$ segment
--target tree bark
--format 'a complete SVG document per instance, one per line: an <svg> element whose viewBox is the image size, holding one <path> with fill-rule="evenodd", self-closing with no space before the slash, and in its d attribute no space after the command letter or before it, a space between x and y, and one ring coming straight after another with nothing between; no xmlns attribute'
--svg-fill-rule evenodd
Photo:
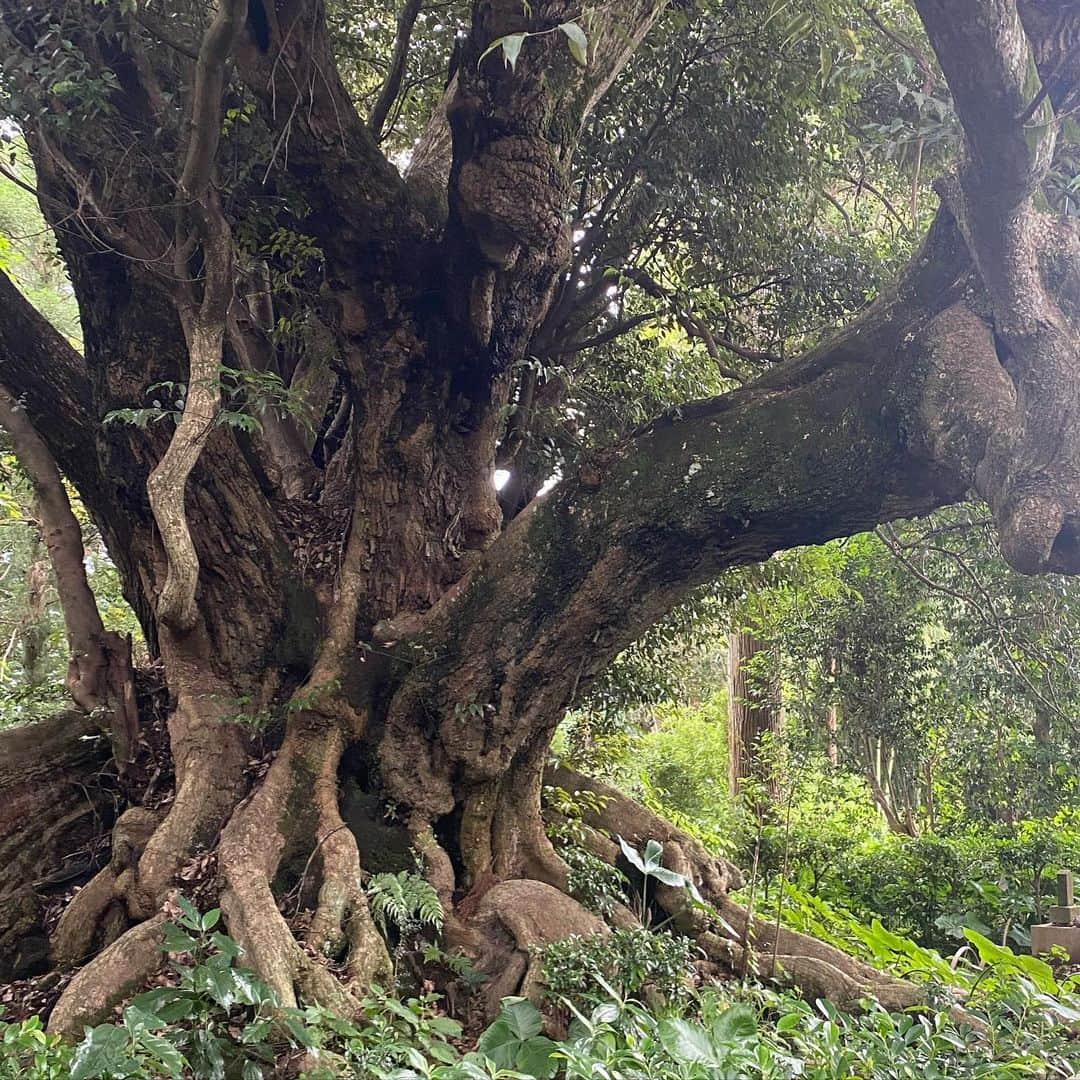
<svg viewBox="0 0 1080 1080"><path fill-rule="evenodd" d="M778 792L778 781L763 756L763 739L780 733L780 716L777 672L768 670L773 647L750 630L736 628L729 631L728 642L729 784L732 795L738 797L746 780L757 780L772 796Z"/></svg>
<svg viewBox="0 0 1080 1080"><path fill-rule="evenodd" d="M77 705L95 716L101 726L110 734L116 761L123 767L133 760L139 730L129 641L116 632L106 631L87 579L81 527L72 509L58 469L51 454L19 405L0 387L0 424L10 435L18 458L34 489L40 528L55 578L66 627L70 656L66 687Z"/></svg>
<svg viewBox="0 0 1080 1080"><path fill-rule="evenodd" d="M110 757L109 744L87 716L71 711L43 721L0 732L0 858L5 870L0 882L0 982L44 971L49 965L48 937L43 924L43 900L51 885L81 878L99 862L98 843L110 827L114 811L114 791L107 780Z"/></svg>

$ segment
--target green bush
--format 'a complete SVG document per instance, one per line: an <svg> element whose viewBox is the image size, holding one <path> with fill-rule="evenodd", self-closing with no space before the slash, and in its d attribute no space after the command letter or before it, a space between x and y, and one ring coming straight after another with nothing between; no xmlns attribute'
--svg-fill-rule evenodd
<svg viewBox="0 0 1080 1080"><path fill-rule="evenodd" d="M4 1023L0 1010L0 1080L66 1080L70 1075L71 1047L63 1042L59 1036L47 1034L44 1030L39 1017L34 1016L20 1022Z"/></svg>
<svg viewBox="0 0 1080 1080"><path fill-rule="evenodd" d="M690 991L694 945L689 939L662 932L652 932L642 927L613 930L610 935L576 936L546 945L541 952L544 987L550 996L567 999L576 1003L593 1002L606 995L608 986L624 997L637 997L647 990L670 1001L684 999Z"/></svg>

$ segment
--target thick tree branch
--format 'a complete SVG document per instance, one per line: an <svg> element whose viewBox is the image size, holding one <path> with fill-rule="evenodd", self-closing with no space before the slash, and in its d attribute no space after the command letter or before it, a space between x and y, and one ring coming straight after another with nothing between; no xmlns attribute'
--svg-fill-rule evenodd
<svg viewBox="0 0 1080 1080"><path fill-rule="evenodd" d="M1062 55L1042 45L1038 64L1015 0L918 0L917 6L950 87L965 134L966 158L960 170L959 190L946 195L954 205L989 296L998 352L1016 387L1015 413L997 432L976 482L995 511L1004 554L1015 567L1029 572L1070 569L1080 560L1080 321L1076 302L1080 292L1080 237L1072 223L1054 219L1037 207L1034 200L1051 164L1058 124L1048 99L1031 119L1024 119L1038 88L1039 65L1055 67Z"/></svg>
<svg viewBox="0 0 1080 1080"><path fill-rule="evenodd" d="M819 543L893 518L922 513L961 497L984 454L990 431L1009 399L962 381L949 397L949 357L935 353L926 342L939 317L960 305L970 287L970 260L954 222L945 212L900 287L834 339L796 362L778 367L755 382L724 396L677 409L581 469L518 515L459 589L431 613L413 646L431 659L407 679L387 722L386 745L396 764L385 773L405 780L391 797L431 815L443 812L447 796L430 755L443 755L475 783L492 782L518 753L527 755L578 691L588 686L614 656L694 588L728 567L759 561L783 547ZM489 708L483 748L464 743L454 722L454 701ZM962 359L992 387L1000 370L989 333L982 322L983 338L970 340ZM404 629L388 625L379 632L391 641ZM430 742L431 717L437 717L435 746ZM423 724L414 711L422 700Z"/></svg>
<svg viewBox="0 0 1080 1080"><path fill-rule="evenodd" d="M211 184L221 135L223 98L227 63L246 16L248 0L222 0L204 35L196 68L188 140L183 169L177 185L176 274L180 282L178 308L188 347L189 369L185 405L169 445L147 480L148 500L166 552L166 574L157 603L157 618L185 632L194 626L198 616L195 597L199 573L199 561L185 511L185 486L214 426L220 407L220 370L227 317L234 295L233 244L231 231ZM202 298L196 303L193 287L184 281L188 263L197 243L203 256Z"/></svg>
<svg viewBox="0 0 1080 1080"><path fill-rule="evenodd" d="M6 275L0 270L0 383L25 409L29 421L45 441L64 474L68 475L96 512L105 509L100 500L101 480L94 444L94 423L90 385L82 357L54 327L30 304Z"/></svg>
<svg viewBox="0 0 1080 1080"><path fill-rule="evenodd" d="M590 12L587 64L576 63L558 26L568 21L567 5L553 1L532 5L528 16L516 0L485 0L475 6L471 33L464 48L448 116L453 138L453 162L450 170L447 245L448 287L457 294L454 305L473 348L460 365L482 384L520 359L553 300L557 282L571 258L570 231L565 214L569 198L569 166L587 117L663 10L664 0L604 3ZM527 34L514 68L505 65L498 51L488 52L491 43L510 34ZM434 167L426 147L425 169Z"/></svg>
<svg viewBox="0 0 1080 1080"><path fill-rule="evenodd" d="M262 104L262 111L275 141L266 175L279 168L292 177L302 190L310 210L305 217L304 231L316 237L330 264L347 279L355 277L358 247L370 243L392 248L428 228L421 213L411 203L404 181L379 148L370 126L361 119L339 73L327 29L324 5L316 0L285 0L279 3L250 0L247 32L239 36L234 53L239 76Z"/></svg>
<svg viewBox="0 0 1080 1080"><path fill-rule="evenodd" d="M1051 162L1057 131L1049 101L1029 120L1023 119L1039 87L1038 70L1014 0L917 0L916 4L949 85L965 134L969 157L968 182L1003 213L1027 200L1039 186Z"/></svg>

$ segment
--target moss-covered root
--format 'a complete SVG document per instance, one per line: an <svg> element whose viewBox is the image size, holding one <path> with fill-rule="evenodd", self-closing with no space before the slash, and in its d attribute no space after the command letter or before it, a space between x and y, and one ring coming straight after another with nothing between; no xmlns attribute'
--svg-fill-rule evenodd
<svg viewBox="0 0 1080 1080"><path fill-rule="evenodd" d="M703 845L616 790L561 766L548 772L548 782L573 792L589 791L592 796L583 818L590 829L589 844L596 855L614 864L620 852L613 838L620 835L638 845L652 838L664 842L664 865L692 880L720 918L688 902L686 890L658 884L654 898L677 930L694 938L709 959L736 973L750 972L800 990L809 996L827 998L847 1007L857 1005L860 1000L873 996L888 1008L905 1008L926 1000L918 986L882 972L828 944L759 918L750 919L747 909L730 898L727 891L744 883L741 872L726 860L710 855Z"/></svg>
<svg viewBox="0 0 1080 1080"><path fill-rule="evenodd" d="M326 957L344 958L348 984L360 986L391 971L387 952L372 923L360 885L360 862L355 840L340 817L337 800L337 771L345 741L340 726L318 713L300 713L291 718L284 742L263 782L227 824L219 848L219 866L223 881L222 907L231 933L245 951L246 961L266 980L284 1004L295 1004L299 988L307 999L352 1012L356 1005L347 988L323 965ZM316 887L315 908L304 947L296 939L274 896L272 882L285 856L304 858L300 894L309 883Z"/></svg>

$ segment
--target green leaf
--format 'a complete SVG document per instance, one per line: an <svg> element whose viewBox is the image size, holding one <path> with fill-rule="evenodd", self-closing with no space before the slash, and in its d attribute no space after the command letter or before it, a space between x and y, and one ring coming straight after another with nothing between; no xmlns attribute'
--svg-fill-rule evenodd
<svg viewBox="0 0 1080 1080"><path fill-rule="evenodd" d="M752 1007L746 1004L735 1004L716 1017L712 1025L712 1036L715 1042L737 1042L753 1038L757 1033L757 1022L755 1013Z"/></svg>
<svg viewBox="0 0 1080 1080"><path fill-rule="evenodd" d="M234 973L229 969L218 969L205 964L195 968L192 978L194 989L207 995L227 1010L237 1003L237 988L234 978Z"/></svg>
<svg viewBox="0 0 1080 1080"><path fill-rule="evenodd" d="M630 864L644 874L648 873L645 864L636 849L620 836L617 839L623 854Z"/></svg>
<svg viewBox="0 0 1080 1080"><path fill-rule="evenodd" d="M527 1076L538 1078L538 1080L549 1080L555 1076L559 1068L559 1061L552 1056L558 1049L558 1045L547 1037L537 1036L522 1044L515 1059L515 1067Z"/></svg>
<svg viewBox="0 0 1080 1080"><path fill-rule="evenodd" d="M685 886L688 884L687 880L683 875L660 866L650 868L649 876L665 884L676 888Z"/></svg>
<svg viewBox="0 0 1080 1080"><path fill-rule="evenodd" d="M504 63L516 71L516 64L525 38L531 35L523 32L503 36L496 39L483 51L477 62L478 67L489 54L501 48L504 58Z"/></svg>
<svg viewBox="0 0 1080 1080"><path fill-rule="evenodd" d="M197 931L201 929L201 916L194 904L187 897L180 895L177 902L182 914L180 921L181 925L193 930Z"/></svg>
<svg viewBox="0 0 1080 1080"><path fill-rule="evenodd" d="M558 28L567 37L571 54L576 61L583 67L587 66L588 60L588 39L582 28L575 22L561 23Z"/></svg>
<svg viewBox="0 0 1080 1080"><path fill-rule="evenodd" d="M543 1027L543 1020L539 1011L531 1002L524 998L507 998L502 1001L501 1017L505 1019L511 1032L521 1041L525 1041L540 1033Z"/></svg>
<svg viewBox="0 0 1080 1080"><path fill-rule="evenodd" d="M165 1075L179 1080L188 1064L185 1058L170 1041L162 1036L150 1031L142 1031L138 1037L138 1043L140 1047L153 1057L155 1066L164 1071Z"/></svg>
<svg viewBox="0 0 1080 1080"><path fill-rule="evenodd" d="M222 954L233 960L237 959L241 954L241 950L238 944L229 936L220 932L215 931L211 936L211 941L217 950Z"/></svg>
<svg viewBox="0 0 1080 1080"><path fill-rule="evenodd" d="M667 1052L677 1061L683 1064L716 1064L716 1059L713 1044L703 1028L686 1020L678 1018L670 1018L661 1021L658 1027L661 1042Z"/></svg>
<svg viewBox="0 0 1080 1080"><path fill-rule="evenodd" d="M650 873L656 868L662 866L663 850L663 844L654 839L650 839L646 844L644 852L644 861L647 874Z"/></svg>
<svg viewBox="0 0 1080 1080"><path fill-rule="evenodd" d="M163 946L166 952L173 953L194 951L198 946L198 941L186 933L173 923L165 923L163 929Z"/></svg>
<svg viewBox="0 0 1080 1080"><path fill-rule="evenodd" d="M87 1030L83 1040L76 1049L71 1066L71 1080L98 1080L115 1075L126 1076L136 1063L129 1053L129 1039L126 1030L112 1025L105 1024Z"/></svg>

